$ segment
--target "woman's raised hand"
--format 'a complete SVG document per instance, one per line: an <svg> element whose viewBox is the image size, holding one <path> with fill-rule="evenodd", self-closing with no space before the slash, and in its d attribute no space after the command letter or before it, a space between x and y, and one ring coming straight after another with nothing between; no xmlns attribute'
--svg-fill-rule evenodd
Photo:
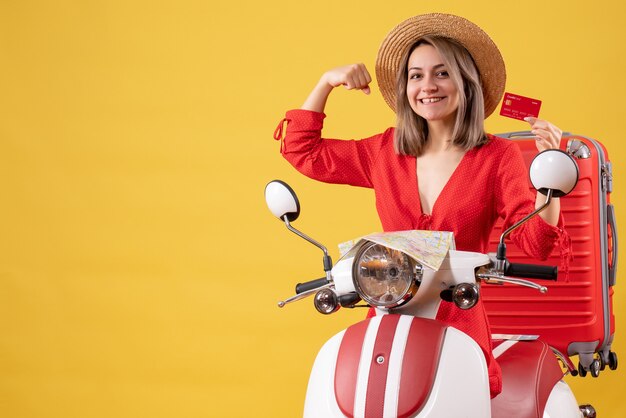
<svg viewBox="0 0 626 418"><path fill-rule="evenodd" d="M523 119L531 125L531 131L536 137L536 145L539 152L543 151L547 149L558 149L559 147L562 135L562 130L548 121L543 120L532 117L527 117Z"/></svg>
<svg viewBox="0 0 626 418"><path fill-rule="evenodd" d="M330 70L324 73L317 84L311 92L304 103L301 108L307 110L319 112L323 112L330 92L336 87L343 85L346 89L350 90L354 89L361 90L366 94L370 93L369 83L373 80L364 64L359 63L338 67Z"/></svg>
<svg viewBox="0 0 626 418"><path fill-rule="evenodd" d="M361 63L357 63L335 68L328 71L322 76L322 80L326 81L330 86L335 87L342 85L348 90L355 89L361 90L366 94L370 93L369 83L371 83L372 79L365 65Z"/></svg>

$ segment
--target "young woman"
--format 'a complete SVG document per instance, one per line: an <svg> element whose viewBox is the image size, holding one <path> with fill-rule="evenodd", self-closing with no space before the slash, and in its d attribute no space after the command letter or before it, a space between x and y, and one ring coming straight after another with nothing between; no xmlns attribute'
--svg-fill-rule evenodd
<svg viewBox="0 0 626 418"><path fill-rule="evenodd" d="M325 72L300 109L288 111L274 137L281 140L284 121L288 123L281 151L284 157L303 174L320 181L374 188L377 209L384 231L419 230L453 231L458 250L487 252L489 234L498 218L502 217L506 228L525 216L546 199L541 195L534 198L528 189L526 169L519 148L512 142L484 133L483 120L495 109L503 94L506 75L501 54L489 36L477 26L461 17L443 14L428 14L410 18L393 29L383 42L378 54L376 70L380 91L397 116L396 127L362 140L323 139L321 135L326 101L333 89L339 86L370 93L371 75L362 63L335 68ZM562 229L559 202L555 199L548 209L515 231L510 238L531 256L545 260L556 246L566 255L568 251L568 237ZM472 336L481 346L487 357L492 397L501 392L501 372L492 355L490 333L484 308L480 302L474 309L463 311L451 303L442 302L437 317ZM538 151L558 147L562 131L547 121L529 117L528 121L536 138Z"/></svg>

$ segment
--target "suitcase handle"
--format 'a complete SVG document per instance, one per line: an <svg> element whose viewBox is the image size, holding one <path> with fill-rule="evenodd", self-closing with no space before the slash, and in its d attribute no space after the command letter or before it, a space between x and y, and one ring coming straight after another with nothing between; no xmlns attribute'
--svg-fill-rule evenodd
<svg viewBox="0 0 626 418"><path fill-rule="evenodd" d="M617 231L615 217L615 210L613 204L607 204L607 216L608 226L609 226L612 245L612 258L610 262L609 269L609 285L614 286L616 282L617 257L618 251L618 246Z"/></svg>
<svg viewBox="0 0 626 418"><path fill-rule="evenodd" d="M526 138L535 137L535 136L531 131L525 130L527 131L516 131L504 133L496 134L495 136L508 139L521 138ZM567 136L571 136L571 132L563 132L562 135L563 137Z"/></svg>

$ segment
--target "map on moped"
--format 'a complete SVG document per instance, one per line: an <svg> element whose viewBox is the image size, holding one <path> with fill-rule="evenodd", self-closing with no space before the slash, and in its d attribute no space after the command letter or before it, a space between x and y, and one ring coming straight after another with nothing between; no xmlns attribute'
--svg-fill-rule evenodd
<svg viewBox="0 0 626 418"><path fill-rule="evenodd" d="M354 256L360 247L367 241L373 242L405 253L413 258L425 266L437 271L440 267L447 254L450 249L455 249L454 237L452 232L419 230L375 233L339 244L339 250L342 258Z"/></svg>

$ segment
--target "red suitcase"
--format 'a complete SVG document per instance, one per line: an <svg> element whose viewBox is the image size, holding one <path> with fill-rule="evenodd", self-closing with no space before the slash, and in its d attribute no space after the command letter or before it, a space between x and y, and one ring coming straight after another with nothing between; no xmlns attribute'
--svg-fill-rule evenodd
<svg viewBox="0 0 626 418"><path fill-rule="evenodd" d="M532 289L511 285L484 284L481 291L493 334L536 335L561 352L570 356L579 355L578 372L583 377L589 370L594 377L607 365L612 369L617 368L617 356L611 349L615 328L615 323L612 306L613 288L616 279L617 243L614 209L610 202L612 183L611 164L604 146L593 139L564 133L560 148L567 151L576 158L579 169L579 181L572 193L560 200L566 228L571 238L573 256L568 275L560 270L557 282L541 282L549 288L547 294L542 294ZM531 132L514 132L497 136L513 139L520 147L525 160L528 166L537 152ZM544 263L528 257L511 242L507 240L507 256L511 262L560 265L560 256L557 251ZM491 251L495 251L503 227L500 220L492 232L490 241Z"/></svg>

